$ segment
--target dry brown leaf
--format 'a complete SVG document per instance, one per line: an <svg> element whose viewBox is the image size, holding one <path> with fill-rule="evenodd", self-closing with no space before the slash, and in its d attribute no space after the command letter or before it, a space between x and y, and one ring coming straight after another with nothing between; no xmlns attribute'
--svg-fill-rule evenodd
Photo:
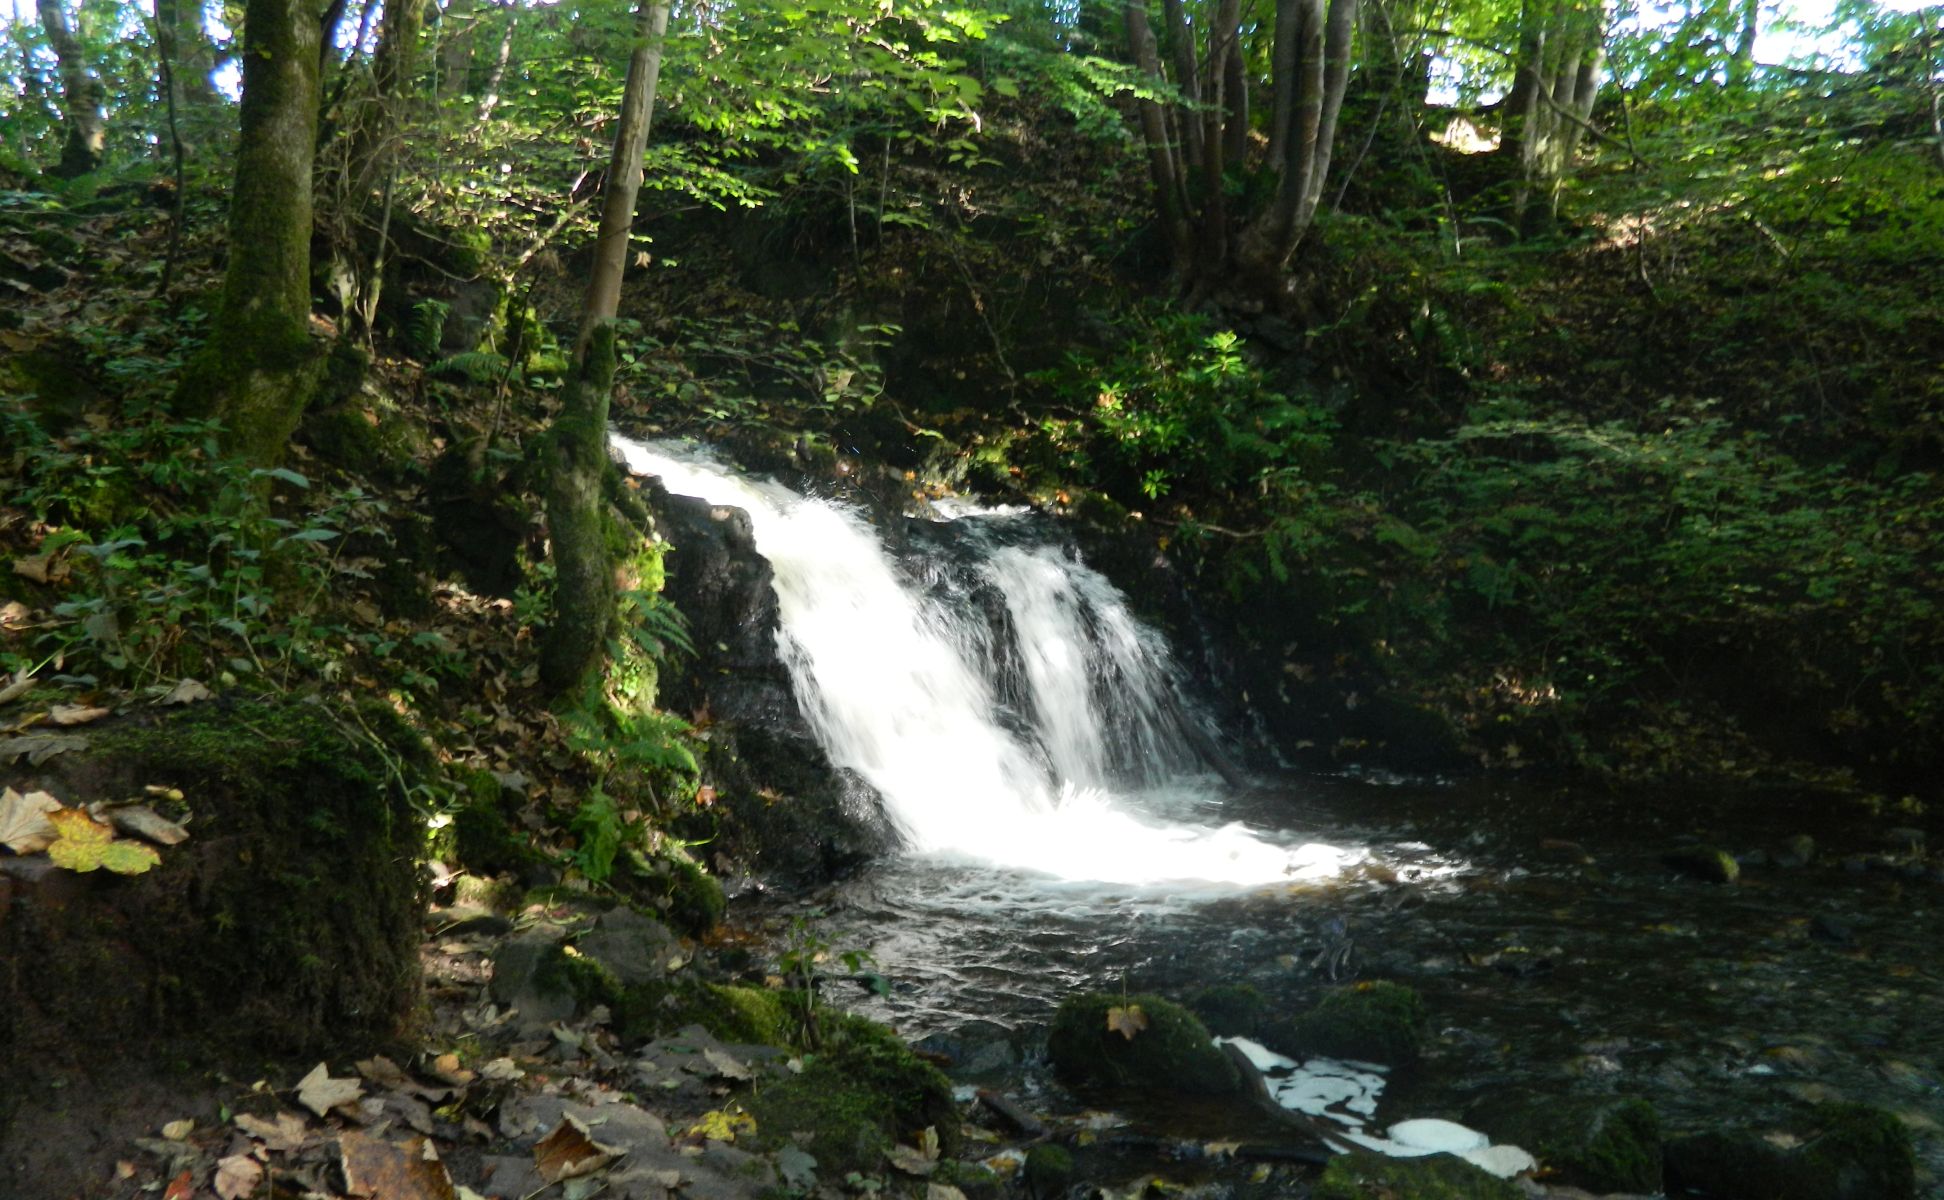
<svg viewBox="0 0 1944 1200"><path fill-rule="evenodd" d="M199 681L191 678L183 678L159 702L166 705L179 705L209 700L213 698L214 693Z"/></svg>
<svg viewBox="0 0 1944 1200"><path fill-rule="evenodd" d="M60 810L63 806L47 792L38 791L21 794L7 788L0 791L0 842L14 853L22 855L37 853L47 848L58 836L57 828L45 818L47 813Z"/></svg>
<svg viewBox="0 0 1944 1200"><path fill-rule="evenodd" d="M964 1193L954 1186L935 1182L927 1183L926 1200L966 1200Z"/></svg>
<svg viewBox="0 0 1944 1200"><path fill-rule="evenodd" d="M349 1129L339 1136L341 1163L348 1195L376 1200L456 1200L457 1192L431 1141L414 1137L399 1145Z"/></svg>
<svg viewBox="0 0 1944 1200"><path fill-rule="evenodd" d="M237 1154L219 1160L211 1185L221 1200L242 1200L253 1195L262 1181L264 1170L263 1165L248 1154Z"/></svg>
<svg viewBox="0 0 1944 1200"><path fill-rule="evenodd" d="M185 1168L169 1184L163 1195L163 1200L191 1200L195 1190L192 1172Z"/></svg>
<svg viewBox="0 0 1944 1200"><path fill-rule="evenodd" d="M109 707L77 705L54 705L50 711L49 718L54 725L61 726L70 726L90 723L109 715L112 711Z"/></svg>
<svg viewBox="0 0 1944 1200"><path fill-rule="evenodd" d="M32 615L32 610L19 601L10 600L0 606L0 629L18 625L24 625Z"/></svg>
<svg viewBox="0 0 1944 1200"><path fill-rule="evenodd" d="M142 837L163 846L176 846L189 838L189 833L182 825L161 816L145 804L108 809L106 813L111 823L122 833Z"/></svg>
<svg viewBox="0 0 1944 1200"><path fill-rule="evenodd" d="M20 557L12 560L12 569L14 573L40 584L58 583L66 579L70 573L70 568L64 560L58 560L49 552L37 555Z"/></svg>
<svg viewBox="0 0 1944 1200"><path fill-rule="evenodd" d="M475 1073L462 1067L458 1055L451 1053L444 1053L436 1057L426 1069L428 1073L448 1084L455 1086L463 1086L471 1082Z"/></svg>
<svg viewBox="0 0 1944 1200"><path fill-rule="evenodd" d="M24 755L31 765L39 765L50 757L70 751L85 750L89 744L87 737L71 734L29 734L0 740L0 762L10 762Z"/></svg>
<svg viewBox="0 0 1944 1200"><path fill-rule="evenodd" d="M325 1064L319 1063L298 1085L298 1101L320 1117L341 1105L355 1102L361 1094L361 1085L354 1079L329 1077Z"/></svg>
<svg viewBox="0 0 1944 1200"><path fill-rule="evenodd" d="M299 1148L308 1140L309 1128L308 1121L297 1114L280 1110L274 1120L239 1113L233 1122L247 1134L261 1141L266 1151L285 1152Z"/></svg>
<svg viewBox="0 0 1944 1200"><path fill-rule="evenodd" d="M368 1081L378 1086L390 1088L399 1088L407 1086L412 1082L402 1069L387 1057L381 1055L354 1063L355 1069Z"/></svg>
<svg viewBox="0 0 1944 1200"><path fill-rule="evenodd" d="M703 1052L704 1059L718 1076L734 1081L747 1081L754 1077L749 1067L726 1052L715 1047L706 1047Z"/></svg>
<svg viewBox="0 0 1944 1200"><path fill-rule="evenodd" d="M21 668L12 675L4 685L0 685L0 704L5 704L31 691L38 684L38 680L31 676L27 668ZM10 604L10 608L15 606Z"/></svg>
<svg viewBox="0 0 1944 1200"><path fill-rule="evenodd" d="M185 1141L195 1128L195 1123L193 1119L186 1118L169 1122L160 1127L162 1134L165 1139L178 1142Z"/></svg>
<svg viewBox="0 0 1944 1200"><path fill-rule="evenodd" d="M550 1184L592 1173L608 1165L625 1153L625 1149L601 1144L592 1139L587 1126L571 1114L566 1114L555 1129L533 1147L536 1168L543 1180Z"/></svg>
<svg viewBox="0 0 1944 1200"><path fill-rule="evenodd" d="M936 1168L938 1164L935 1160L926 1158L922 1152L911 1147L896 1144L885 1151L885 1157L895 1169L919 1177L929 1176Z"/></svg>

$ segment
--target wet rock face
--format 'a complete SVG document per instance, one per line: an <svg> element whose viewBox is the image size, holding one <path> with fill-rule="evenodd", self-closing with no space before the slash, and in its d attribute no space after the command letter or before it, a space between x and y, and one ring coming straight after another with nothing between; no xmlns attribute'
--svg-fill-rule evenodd
<svg viewBox="0 0 1944 1200"><path fill-rule="evenodd" d="M648 494L661 534L670 543L665 594L685 616L696 655L665 663L659 691L662 707L687 716L706 713L712 723L705 767L722 798L693 835L711 837L715 846L748 860L759 877L778 884L809 884L848 875L891 844L892 836L863 784L830 766L801 711L777 648L778 613L771 566L756 549L749 518L742 510L675 495L653 485Z"/></svg>

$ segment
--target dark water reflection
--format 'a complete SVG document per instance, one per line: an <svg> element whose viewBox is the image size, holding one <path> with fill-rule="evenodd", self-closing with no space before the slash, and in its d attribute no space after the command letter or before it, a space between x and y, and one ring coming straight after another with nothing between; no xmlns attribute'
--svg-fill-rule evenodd
<svg viewBox="0 0 1944 1200"><path fill-rule="evenodd" d="M838 945L869 946L896 987L890 996L857 1005L917 1036L992 1021L1030 1037L1065 993L1082 988L1149 990L1181 996L1209 983L1250 981L1281 1007L1299 1011L1330 985L1326 974L1405 981L1423 992L1436 1029L1425 1065L1390 1089L1379 1123L1411 1116L1459 1117L1473 1100L1509 1090L1538 1095L1623 1092L1651 1099L1673 1129L1781 1121L1819 1100L1846 1099L1885 1106L1912 1121L1929 1190L1944 1182L1944 893L1937 856L1895 851L1891 827L1923 824L1920 816L1872 816L1824 797L1783 794L1627 795L1573 788L1479 784L1436 786L1300 779L1227 801L1225 817L1369 852L1371 860L1332 883L1228 893L1088 887L965 867L889 862L825 898L824 935ZM1682 877L1663 858L1694 840L1753 857L1733 886ZM1785 837L1814 836L1819 854L1808 866L1773 865ZM1054 1105L1063 1097L1029 1061L1010 1082Z"/></svg>

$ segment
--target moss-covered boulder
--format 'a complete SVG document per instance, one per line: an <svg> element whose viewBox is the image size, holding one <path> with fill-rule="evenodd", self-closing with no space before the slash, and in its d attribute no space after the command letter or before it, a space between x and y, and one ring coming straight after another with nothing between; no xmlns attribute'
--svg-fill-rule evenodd
<svg viewBox="0 0 1944 1200"><path fill-rule="evenodd" d="M1188 1006L1200 1018L1213 1034L1223 1037L1258 1037L1270 1011L1269 1002L1260 990L1246 983L1217 985L1203 989L1189 998Z"/></svg>
<svg viewBox="0 0 1944 1200"><path fill-rule="evenodd" d="M1320 1055L1392 1065L1406 1065L1419 1057L1427 1016L1420 996L1411 988L1390 982L1370 981L1329 992L1319 1003L1277 1033L1278 1047L1300 1055Z"/></svg>
<svg viewBox="0 0 1944 1200"><path fill-rule="evenodd" d="M749 1044L790 1046L797 1042L801 1027L782 993L766 988L715 983L684 975L625 988L614 1008L615 1029L625 1042L640 1042L698 1024L720 1041Z"/></svg>
<svg viewBox="0 0 1944 1200"><path fill-rule="evenodd" d="M1027 1153L1023 1167L1023 1174L1029 1195L1049 1200L1064 1193L1073 1180L1074 1166L1072 1154L1063 1147L1048 1142L1033 1146Z"/></svg>
<svg viewBox="0 0 1944 1200"><path fill-rule="evenodd" d="M1784 1150L1755 1129L1715 1131L1673 1140L1666 1146L1665 1163L1668 1182L1727 1200L1913 1200L1916 1194L1914 1149L1910 1133L1893 1114L1868 1105L1826 1104L1813 1109L1802 1132L1802 1143Z"/></svg>
<svg viewBox="0 0 1944 1200"><path fill-rule="evenodd" d="M1312 1200L1523 1200L1520 1188L1452 1155L1439 1154L1416 1158L1394 1158L1363 1152L1334 1157L1311 1193Z"/></svg>
<svg viewBox="0 0 1944 1200"><path fill-rule="evenodd" d="M44 789L70 805L140 796L147 784L179 788L191 838L162 852L159 867L137 876L59 871L40 858L0 857L0 960L16 967L0 973L0 1061L23 1065L0 1091L0 1128L12 1102L30 1098L38 1072L111 1066L138 1059L209 1064L327 1054L335 1060L401 1035L414 1011L419 991L420 833L400 775L424 754L404 729L382 754L319 705L212 702L88 728L78 745L30 770L1 771L10 787Z"/></svg>
<svg viewBox="0 0 1944 1200"><path fill-rule="evenodd" d="M1560 1097L1510 1096L1481 1103L1467 1114L1466 1123L1489 1134L1494 1142L1518 1145L1537 1157L1557 1181L1596 1192L1657 1193L1662 1190L1662 1152L1660 1122L1654 1108L1643 1099L1623 1097L1564 1098Z"/></svg>
<svg viewBox="0 0 1944 1200"><path fill-rule="evenodd" d="M873 1174L883 1169L885 1151L894 1144L915 1144L927 1129L935 1130L942 1155L954 1156L962 1145L960 1115L945 1077L886 1032L880 1035L842 1037L814 1056L802 1072L762 1089L748 1101L748 1110L756 1120L760 1138L772 1146L798 1144L815 1158L826 1177L858 1172Z"/></svg>
<svg viewBox="0 0 1944 1200"><path fill-rule="evenodd" d="M1069 998L1058 1008L1049 1037L1049 1055L1058 1074L1069 1083L1132 1087L1197 1094L1223 1094L1237 1090L1238 1080L1234 1066L1213 1041L1208 1029L1185 1007L1149 993L1130 997L1103 993L1088 993Z"/></svg>
<svg viewBox="0 0 1944 1200"><path fill-rule="evenodd" d="M1721 884L1734 884L1739 878L1741 870L1738 860L1730 853L1717 847L1703 845L1679 848L1663 855L1662 860L1666 865L1685 876L1705 882Z"/></svg>

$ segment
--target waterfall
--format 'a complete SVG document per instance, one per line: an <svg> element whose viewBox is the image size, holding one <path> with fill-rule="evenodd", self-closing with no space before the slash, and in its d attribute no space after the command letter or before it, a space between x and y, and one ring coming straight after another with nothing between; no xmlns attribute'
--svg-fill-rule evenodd
<svg viewBox="0 0 1944 1200"><path fill-rule="evenodd" d="M1335 873L1344 856L1328 847L1279 845L1237 823L1213 824L1205 815L1221 785L1194 751L1164 642L1131 616L1120 593L1067 549L1034 537L1032 517L962 507L915 568L902 567L858 510L740 475L693 448L612 436L614 450L634 474L658 476L668 491L747 511L758 551L771 563L779 610L778 648L803 711L832 764L855 772L875 789L906 848L915 854L1023 869L1067 879L1139 884L1192 880L1255 885Z"/></svg>

